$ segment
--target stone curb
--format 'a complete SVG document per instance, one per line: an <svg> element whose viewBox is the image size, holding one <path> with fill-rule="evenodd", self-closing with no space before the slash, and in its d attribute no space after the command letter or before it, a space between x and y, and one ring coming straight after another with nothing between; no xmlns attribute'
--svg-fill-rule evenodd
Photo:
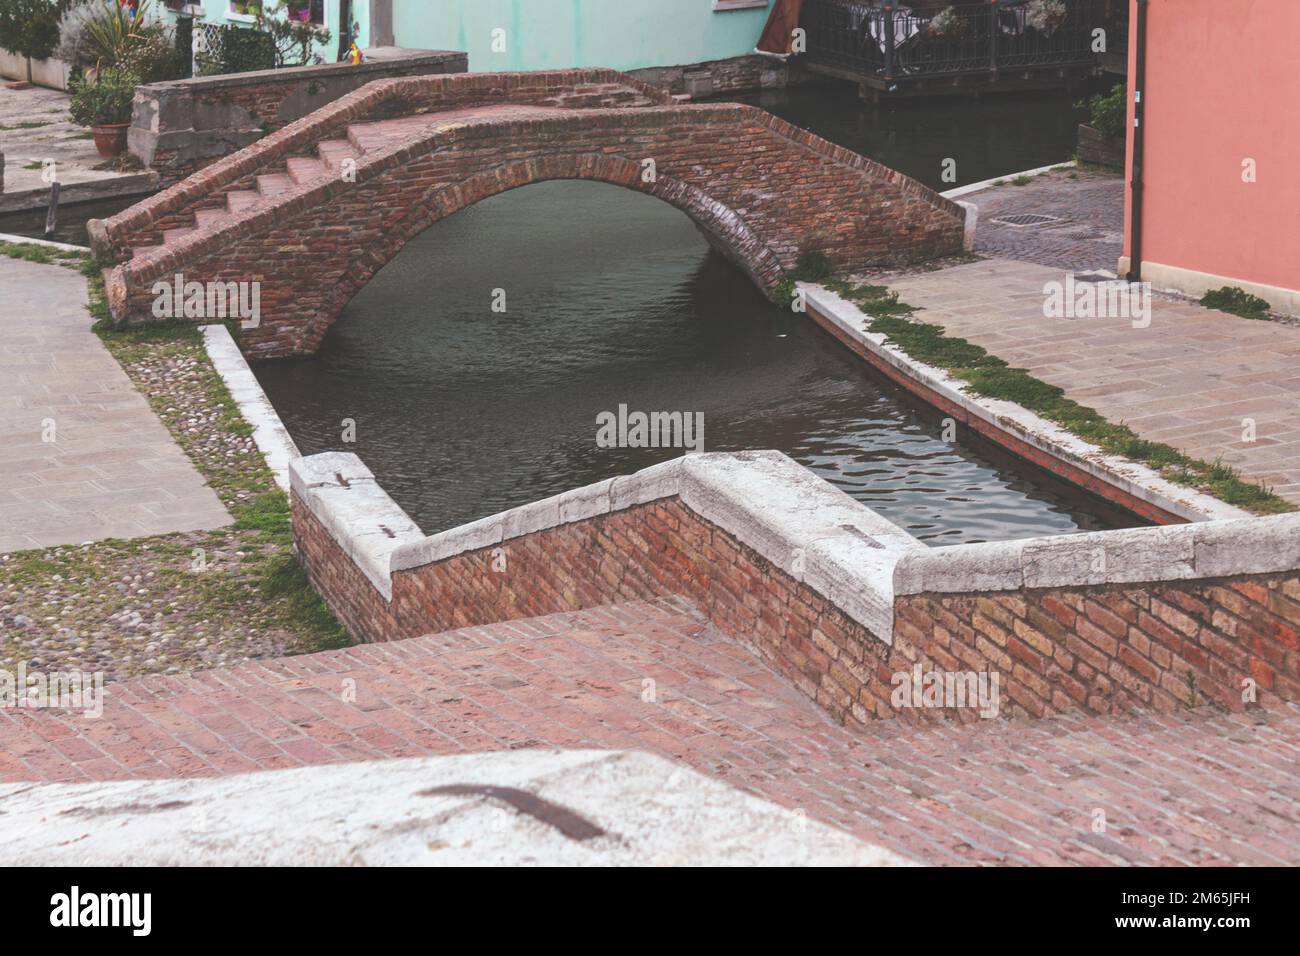
<svg viewBox="0 0 1300 956"><path fill-rule="evenodd" d="M252 426L254 440L279 486L286 492L290 491L289 462L301 456L296 444L251 370L238 346L224 325L213 324L202 327L205 348L214 368L222 379L245 420Z"/></svg>
<svg viewBox="0 0 1300 956"><path fill-rule="evenodd" d="M886 336L864 330L869 317L849 301L813 283L798 283L808 305L852 339L915 382L935 392L986 424L1077 468L1124 493L1188 521L1222 520L1249 517L1249 513L1205 494L1169 482L1153 470L1123 457L1109 454L1016 403L974 395L962 383L945 370L919 362L886 341Z"/></svg>

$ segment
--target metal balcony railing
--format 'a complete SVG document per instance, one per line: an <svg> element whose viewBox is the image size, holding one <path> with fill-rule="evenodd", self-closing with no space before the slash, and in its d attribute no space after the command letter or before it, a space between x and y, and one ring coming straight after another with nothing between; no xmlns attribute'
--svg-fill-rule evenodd
<svg viewBox="0 0 1300 956"><path fill-rule="evenodd" d="M983 73L1096 63L1093 30L1107 27L1106 0L1002 0L937 7L859 0L805 0L800 23L807 35L807 58L814 64L824 64L864 75L902 78Z"/></svg>

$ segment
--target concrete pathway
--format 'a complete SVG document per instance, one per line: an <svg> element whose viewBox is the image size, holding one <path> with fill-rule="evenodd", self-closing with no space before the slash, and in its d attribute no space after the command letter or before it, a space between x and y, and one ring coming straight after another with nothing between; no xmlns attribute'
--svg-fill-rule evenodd
<svg viewBox="0 0 1300 956"><path fill-rule="evenodd" d="M117 537L121 538L218 527L230 522L228 513L90 327L85 279L72 269L0 257L0 438L5 452L0 458L0 552Z"/></svg>
<svg viewBox="0 0 1300 956"><path fill-rule="evenodd" d="M1096 409L1111 421L1126 423L1143 438L1166 443L1207 462L1221 458L1252 479L1262 480L1287 499L1300 505L1300 327L1239 318L1170 297L1154 297L1150 327L1137 329L1129 319L1045 318L1045 283L1066 281L1065 269L995 258L928 273L880 278L906 302L922 309L916 316L982 346L999 357L1066 391L1068 397ZM1242 440L1253 424L1254 440Z"/></svg>
<svg viewBox="0 0 1300 956"><path fill-rule="evenodd" d="M99 720L71 711L0 709L0 782L71 782L207 776L373 759L545 748L638 750L658 754L911 858L935 864L1300 864L1300 819L1293 796L1300 784L1300 708L1231 716L1210 710L1137 718L1061 718L1028 722L997 719L920 728L889 720L861 731L840 727L745 648L716 631L685 601L669 599L567 613L299 657L253 662L182 677L148 677L109 684Z"/></svg>
<svg viewBox="0 0 1300 956"><path fill-rule="evenodd" d="M0 151L5 155L4 192L9 194L31 190L48 190L49 185L42 180L42 164L46 159L54 161L58 181L63 185L121 179L127 174L93 168L106 162L98 154L88 130L73 123L68 110L70 96L66 92L38 87L14 90L0 86Z"/></svg>

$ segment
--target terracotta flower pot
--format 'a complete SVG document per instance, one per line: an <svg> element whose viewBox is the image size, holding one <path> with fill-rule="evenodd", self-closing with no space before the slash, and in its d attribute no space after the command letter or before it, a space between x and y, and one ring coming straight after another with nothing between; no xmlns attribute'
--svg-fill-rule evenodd
<svg viewBox="0 0 1300 956"><path fill-rule="evenodd" d="M116 157L125 151L127 143L127 134L130 124L125 122L120 124L96 124L91 127L94 143L100 156L106 158Z"/></svg>

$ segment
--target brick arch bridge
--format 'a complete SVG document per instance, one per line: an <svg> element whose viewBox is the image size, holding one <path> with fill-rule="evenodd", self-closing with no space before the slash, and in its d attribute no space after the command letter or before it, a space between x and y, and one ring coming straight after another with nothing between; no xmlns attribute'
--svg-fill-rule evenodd
<svg viewBox="0 0 1300 956"><path fill-rule="evenodd" d="M958 251L963 241L964 210L915 181L748 105L689 104L613 70L572 70L534 73L433 76L377 80L110 219L90 223L92 244L100 257L116 263L107 276L109 304L119 323L151 322L157 282L259 282L261 325L242 332L241 345L252 354L272 357L313 351L349 301L409 240L437 221L491 195L543 180L582 179L615 184L656 196L689 215L721 250L769 294L804 250L823 251L840 270L912 262Z"/></svg>

